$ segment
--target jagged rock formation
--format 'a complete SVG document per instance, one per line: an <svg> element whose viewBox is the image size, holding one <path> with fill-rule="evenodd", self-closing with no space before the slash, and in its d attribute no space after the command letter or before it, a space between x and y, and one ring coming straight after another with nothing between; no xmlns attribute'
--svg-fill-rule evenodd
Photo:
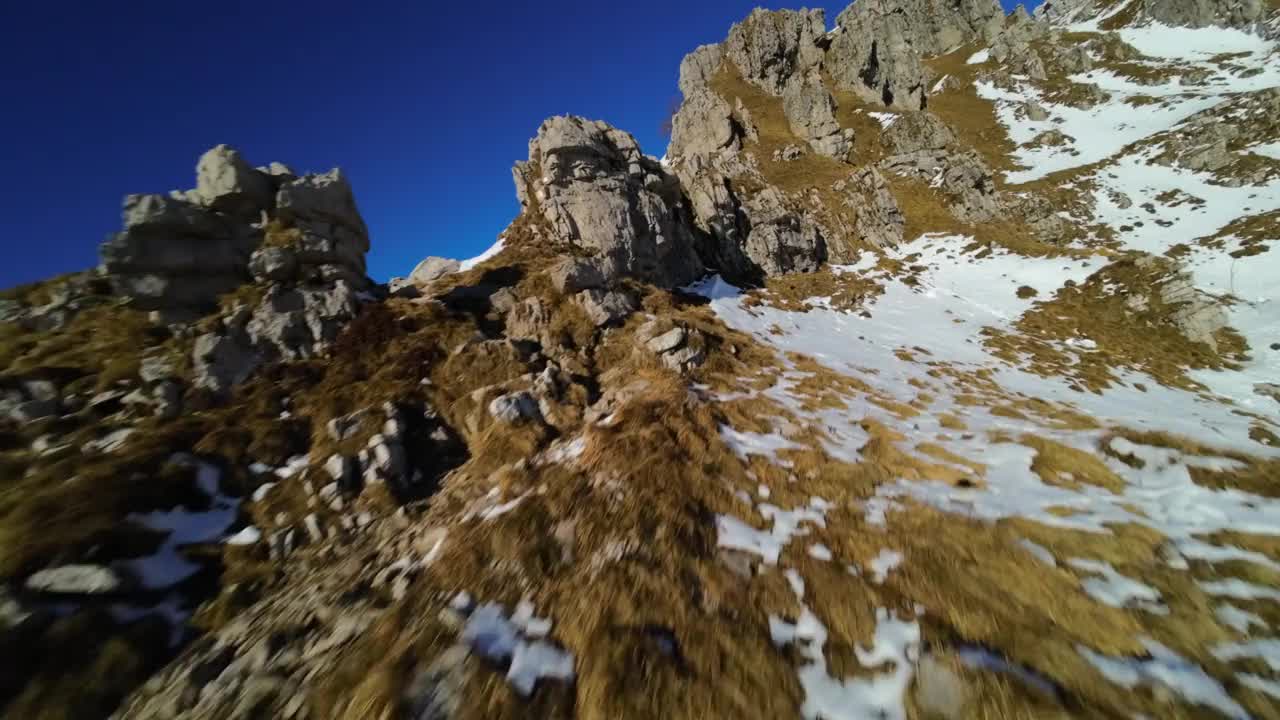
<svg viewBox="0 0 1280 720"><path fill-rule="evenodd" d="M104 244L102 268L0 297L0 529L0 656L34 658L0 677L0 710L26 719L58 706L69 717L168 718L787 717L1184 716L1269 717L1269 676L1252 631L1270 617L1278 434L1273 284L1252 270L1274 257L1280 157L1274 46L1248 39L1239 53L1202 52L1193 62L1151 57L1150 37L1062 26L1095 18L1133 31L1149 20L1242 27L1258 22L1248 2L1069 3L1005 18L991 0L858 0L827 33L822 11L758 11L683 59L668 159L647 157L629 133L573 115L547 119L512 172L522 212L488 253L465 262L430 256L387 292L364 277L368 233L342 172L299 176L278 162L256 169L225 145L200 158L195 190L127 198L123 231Z"/></svg>
<svg viewBox="0 0 1280 720"><path fill-rule="evenodd" d="M900 2L896 0L859 0L837 17L825 64L838 87L857 93L866 101L904 109L924 109L930 83L921 61L925 57L941 55L974 40L989 41L995 37L1005 19L999 3L992 0L965 0L953 3L940 0L920 0L916 2Z"/></svg>
<svg viewBox="0 0 1280 720"><path fill-rule="evenodd" d="M602 123L575 117L557 117L545 121L530 144L529 161L517 164L512 172L522 207L541 214L561 240L599 254L600 268L608 279L630 276L668 287L689 283L703 274L703 268L694 248L695 242L683 211L678 185L659 163L643 154L632 136Z"/></svg>
<svg viewBox="0 0 1280 720"><path fill-rule="evenodd" d="M213 307L219 297L249 282L252 276L269 276L276 281L291 281L300 275L325 281L340 279L364 285L364 254L368 249L368 235L346 181L339 170L299 178L278 162L265 170L254 169L233 149L221 144L202 155L197 166L197 186L194 190L163 195L130 195L124 200L124 230L110 237L101 247L102 269L119 294L129 297L138 307L175 314L202 314ZM261 248L266 234L266 218L278 217L300 232L296 247Z"/></svg>

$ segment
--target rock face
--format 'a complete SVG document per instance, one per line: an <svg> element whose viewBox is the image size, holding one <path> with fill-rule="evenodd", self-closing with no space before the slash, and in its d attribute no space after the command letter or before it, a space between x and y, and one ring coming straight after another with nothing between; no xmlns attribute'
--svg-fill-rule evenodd
<svg viewBox="0 0 1280 720"><path fill-rule="evenodd" d="M689 283L703 274L705 268L695 250L695 240L681 202L678 182L656 161L644 155L632 136L603 123L578 117L556 117L545 121L530 144L529 161L517 164L514 171L518 194L525 209L535 205L558 239L595 253L599 268L607 280L629 275L668 287Z"/></svg>
<svg viewBox="0 0 1280 720"><path fill-rule="evenodd" d="M773 95L782 95L794 78L804 75L806 71L817 66L822 61L822 50L819 44L825 36L825 18L823 10L779 11L773 12L756 8L748 18L732 27L723 47L724 56L737 67L744 79Z"/></svg>
<svg viewBox="0 0 1280 720"><path fill-rule="evenodd" d="M896 108L922 109L926 102L925 72L919 58L940 55L973 40L989 41L996 36L1005 16L997 0L962 0L955 2L940 0L858 0L836 18L837 30L831 41L824 64L839 87L855 92L865 100Z"/></svg>
<svg viewBox="0 0 1280 720"><path fill-rule="evenodd" d="M117 293L132 299L136 306L151 310L172 307L207 309L215 303L218 296L234 289L248 280L248 264L252 251L261 241L261 228L238 226L227 218L186 201L160 195L131 195L125 198L123 213L124 230L110 237L100 248L101 268L111 281Z"/></svg>

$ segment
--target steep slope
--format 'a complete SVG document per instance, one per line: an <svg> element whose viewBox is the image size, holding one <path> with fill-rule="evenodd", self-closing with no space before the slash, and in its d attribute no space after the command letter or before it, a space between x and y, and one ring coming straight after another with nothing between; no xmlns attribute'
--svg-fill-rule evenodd
<svg viewBox="0 0 1280 720"><path fill-rule="evenodd" d="M821 11L756 11L680 64L681 105L666 158L647 157L629 134L598 121L562 116L544 122L512 174L523 211L488 253L464 262L431 257L385 289L363 277L368 235L341 171L297 177L283 165L254 169L224 146L200 159L195 191L125 199L125 231L106 242L99 270L9 292L3 310L0 545L0 657L31 659L0 674L4 717L237 718L795 717L816 718L1279 717L1280 681L1280 283L1280 81L1275 8L1248 2L1067 2L1004 17L995 1L859 0L827 27Z"/></svg>

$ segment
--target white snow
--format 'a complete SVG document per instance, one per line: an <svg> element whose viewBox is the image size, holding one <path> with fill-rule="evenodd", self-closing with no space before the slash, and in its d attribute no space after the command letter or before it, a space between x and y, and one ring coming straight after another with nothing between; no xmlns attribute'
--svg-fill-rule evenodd
<svg viewBox="0 0 1280 720"><path fill-rule="evenodd" d="M492 246L477 256L460 261L460 271L467 271L499 254L504 249L505 243L505 236L500 236Z"/></svg>
<svg viewBox="0 0 1280 720"><path fill-rule="evenodd" d="M224 542L230 545L244 546L256 544L261 538L261 532L256 526L247 526L235 534L226 538Z"/></svg>
<svg viewBox="0 0 1280 720"><path fill-rule="evenodd" d="M1201 589L1210 594L1216 596L1244 600L1266 599L1280 602L1280 590L1249 583L1236 578L1231 578L1224 580L1199 582Z"/></svg>
<svg viewBox="0 0 1280 720"><path fill-rule="evenodd" d="M832 551L826 546L822 544L814 544L809 547L807 552L809 556L821 561L830 561L833 557Z"/></svg>
<svg viewBox="0 0 1280 720"><path fill-rule="evenodd" d="M871 649L855 646L854 651L859 664L866 668L891 667L888 672L845 679L832 677L828 673L823 648L827 639L827 629L808 607L803 606L802 614L794 624L771 615L769 619L771 637L776 646L795 644L806 664L797 671L805 694L801 715L808 720L863 720L867 718L880 718L884 720L905 720L906 714L902 702L903 694L909 685L921 638L919 626L913 621L900 621L883 608L877 610L877 624Z"/></svg>
<svg viewBox="0 0 1280 720"><path fill-rule="evenodd" d="M764 456L781 465L786 466L785 462L781 462L777 457L777 451L782 450L803 448L800 444L787 439L777 430L767 434L741 431L735 429L727 425L721 425L720 430L721 437L730 448L744 461L752 454Z"/></svg>
<svg viewBox="0 0 1280 720"><path fill-rule="evenodd" d="M545 641L531 638L525 630L531 623L537 623L535 627L544 636L550 629L550 622L533 619L529 608L523 612L518 608L516 618L508 620L501 605L485 603L476 607L469 616L461 634L462 641L470 645L473 651L496 662L510 662L506 676L509 683L523 696L530 696L540 678L571 680L574 676L574 660L572 655ZM465 595L465 601L459 603L455 597L454 608L461 610L470 605L470 597Z"/></svg>
<svg viewBox="0 0 1280 720"><path fill-rule="evenodd" d="M1253 153L1274 159L1280 159L1280 140L1274 142L1262 143L1251 146L1248 150Z"/></svg>
<svg viewBox="0 0 1280 720"><path fill-rule="evenodd" d="M1120 574L1110 564L1081 558L1072 558L1067 562L1073 567L1101 577L1090 577L1083 580L1082 587L1090 596L1109 606L1121 608L1137 606L1144 610L1158 614L1168 614L1168 609L1160 604L1160 595L1158 591L1144 584Z"/></svg>
<svg viewBox="0 0 1280 720"><path fill-rule="evenodd" d="M1018 541L1020 545L1038 559L1048 565L1057 567L1057 562L1052 552L1043 546L1025 538L1023 538Z"/></svg>
<svg viewBox="0 0 1280 720"><path fill-rule="evenodd" d="M899 114L889 112L880 112L872 111L867 113L871 117L876 120L885 128L887 128L900 118Z"/></svg>
<svg viewBox="0 0 1280 720"><path fill-rule="evenodd" d="M717 518L718 546L754 553L761 556L766 564L776 565L781 552L789 543L793 536L808 535L808 529L801 524L810 523L819 527L825 527L825 512L829 506L820 498L811 498L809 506L787 511L767 503L758 505L757 510L765 519L772 521L772 529L765 531L759 530L732 516L720 514Z"/></svg>
<svg viewBox="0 0 1280 720"><path fill-rule="evenodd" d="M287 479L297 474L308 467L310 463L308 455L299 455L290 458L284 467L279 468L275 470L275 474L282 479Z"/></svg>
<svg viewBox="0 0 1280 720"><path fill-rule="evenodd" d="M1168 648L1150 639L1142 639L1150 655L1150 659L1111 658L1081 646L1078 650L1090 663L1112 682L1127 688L1133 688L1140 684L1161 686L1191 702L1208 706L1232 718L1249 718L1248 713L1229 696L1218 682L1208 675L1196 664L1186 660Z"/></svg>
<svg viewBox="0 0 1280 720"><path fill-rule="evenodd" d="M903 554L895 550L887 549L882 549L878 555L869 562L868 568L871 572L873 581L877 584L883 583L888 576L890 571L899 566L903 558Z"/></svg>
<svg viewBox="0 0 1280 720"><path fill-rule="evenodd" d="M972 65L986 63L990 58L990 50L985 48L982 50L978 51L973 54L966 60L966 64Z"/></svg>
<svg viewBox="0 0 1280 720"><path fill-rule="evenodd" d="M1260 36L1238 29L1212 26L1203 28L1172 27L1153 22L1142 27L1125 28L1118 31L1120 38L1143 54L1151 57L1187 61L1207 60L1220 54L1249 53L1253 56L1263 56L1275 48L1275 43Z"/></svg>
<svg viewBox="0 0 1280 720"><path fill-rule="evenodd" d="M1265 630L1268 626L1265 620L1256 614L1240 609L1233 605L1225 603L1215 608L1215 614L1219 622L1243 634L1247 634L1255 625Z"/></svg>
<svg viewBox="0 0 1280 720"><path fill-rule="evenodd" d="M1272 671L1280 671L1280 638L1267 638L1243 642L1222 644L1213 649L1213 654L1217 659L1229 662L1235 660L1243 658L1256 658L1265 662Z"/></svg>
<svg viewBox="0 0 1280 720"><path fill-rule="evenodd" d="M974 83L979 95L996 103L997 115L1018 148L1013 157L1024 169L1008 173L1005 178L1013 184L1038 180L1052 173L1112 158L1128 145L1170 128L1192 115L1216 105L1230 95L1280 86L1280 63L1275 62L1275 43L1242 31L1222 28L1170 28L1154 24L1120 31L1120 37L1153 59L1142 61L1156 69L1165 68L1170 80L1161 84L1142 84L1103 68L1071 76L1071 82L1096 86L1112 97L1091 107L1081 108L1050 102L1032 81L1024 79L1007 89L985 80ZM1066 144L1035 147L1025 145L1048 130L1062 132L1069 140ZM1021 113L1022 106L1033 100L1047 110L1047 119L1034 122ZM1223 66L1210 60L1220 53L1248 53ZM1182 82L1186 70L1209 73L1204 81L1193 84ZM1138 97L1159 99L1134 108L1129 101ZM1170 66L1167 61L1177 58L1182 63Z"/></svg>
<svg viewBox="0 0 1280 720"><path fill-rule="evenodd" d="M187 559L181 552L184 545L217 541L236 520L237 504L233 499L221 494L218 489L219 469L207 463L189 458L179 458L175 461L192 463L195 467L197 485L209 499L207 509L196 510L182 507L145 513L132 513L127 518L155 531L167 533L166 539L152 555L120 563L131 573L137 577L146 589L165 589L192 576L200 569L199 565Z"/></svg>

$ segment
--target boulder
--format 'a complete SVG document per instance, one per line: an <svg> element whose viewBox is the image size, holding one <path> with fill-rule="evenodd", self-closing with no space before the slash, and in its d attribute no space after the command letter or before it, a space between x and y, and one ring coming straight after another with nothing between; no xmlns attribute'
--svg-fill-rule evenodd
<svg viewBox="0 0 1280 720"><path fill-rule="evenodd" d="M906 222L905 218L895 198L882 174L874 168L865 168L848 180L843 187L836 188L847 193L846 205L856 208L857 216L854 226L855 238L865 245L876 247L889 247L899 245L903 240ZM855 259L852 255L831 258L838 262L851 262Z"/></svg>
<svg viewBox="0 0 1280 720"><path fill-rule="evenodd" d="M704 266L695 249L695 238L682 207L679 183L656 162L641 152L633 137L604 123L576 117L556 117L545 121L530 144L529 161L516 166L517 187L530 187L539 199L537 207L559 240L595 253L606 280L628 275L665 287L684 285L704 274Z"/></svg>
<svg viewBox="0 0 1280 720"><path fill-rule="evenodd" d="M902 113L881 135L881 143L886 149L887 156L904 155L924 150L931 151L941 150L954 146L957 141L952 131L941 119L928 111Z"/></svg>
<svg viewBox="0 0 1280 720"><path fill-rule="evenodd" d="M595 263L585 259L577 258L566 258L552 267L549 272L549 276L553 285L560 294L574 294L584 290L599 288L605 284L605 278Z"/></svg>
<svg viewBox="0 0 1280 720"><path fill-rule="evenodd" d="M607 327L619 324L634 312L638 307L634 297L630 293L614 290L605 290L593 288L579 293L577 297L580 304L596 327Z"/></svg>
<svg viewBox="0 0 1280 720"><path fill-rule="evenodd" d="M1141 0L1145 16L1163 24L1178 27L1191 27L1196 28L1212 26L1247 28L1259 23L1266 17L1267 5L1263 0Z"/></svg>
<svg viewBox="0 0 1280 720"><path fill-rule="evenodd" d="M522 422L539 420L541 416L537 400L528 391L519 391L500 396L492 400L488 407L489 414L497 421L506 424L517 424Z"/></svg>
<svg viewBox="0 0 1280 720"><path fill-rule="evenodd" d="M193 382L196 387L207 389L217 393L225 392L235 385L244 381L262 362L261 356L244 342L225 335L211 334L200 335L195 341L193 351Z"/></svg>
<svg viewBox="0 0 1280 720"><path fill-rule="evenodd" d="M537 342L545 345L550 325L550 313L539 298L533 297L515 305L506 316L505 323L505 333L511 340Z"/></svg>
<svg viewBox="0 0 1280 720"><path fill-rule="evenodd" d="M237 151L226 145L218 145L202 155L197 164L197 187L191 196L201 205L223 213L238 215L247 215L255 219L259 213L272 207L274 188L268 176L249 165Z"/></svg>
<svg viewBox="0 0 1280 720"><path fill-rule="evenodd" d="M458 260L433 256L429 256L417 265L409 276L410 281L419 284L424 284L444 276L458 272L461 268L461 264Z"/></svg>
<svg viewBox="0 0 1280 720"><path fill-rule="evenodd" d="M368 252L367 228L357 208L353 192L346 177L338 167L325 173L305 175L282 185L276 196L276 204L280 218L289 223L318 223L334 225L353 231L362 240L361 252Z"/></svg>
<svg viewBox="0 0 1280 720"><path fill-rule="evenodd" d="M287 282L293 280L298 270L298 256L291 248L268 246L255 251L250 259L249 269L254 279L260 282Z"/></svg>

